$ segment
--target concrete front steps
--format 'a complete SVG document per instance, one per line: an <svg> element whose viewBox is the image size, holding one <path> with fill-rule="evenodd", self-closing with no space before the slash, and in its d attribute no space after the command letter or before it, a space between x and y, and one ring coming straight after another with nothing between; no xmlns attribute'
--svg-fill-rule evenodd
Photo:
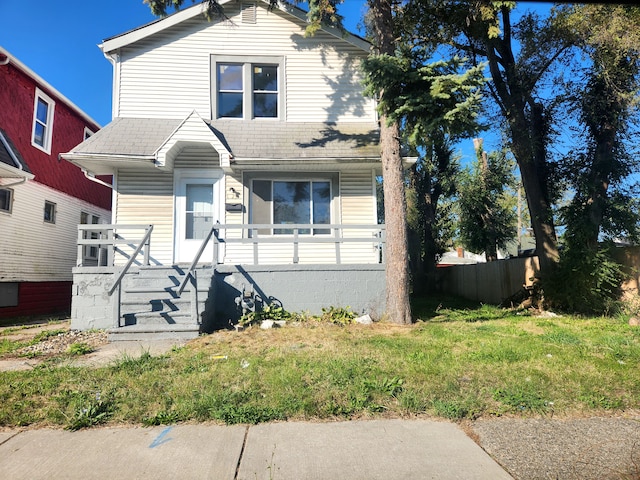
<svg viewBox="0 0 640 480"><path fill-rule="evenodd" d="M213 268L199 268L196 273L198 290L194 290L193 281L189 282L179 298L176 292L185 275L187 268L175 265L166 267L143 267L133 268L123 277L120 301L120 327L109 329L109 341L117 341L175 339L184 340L198 337L201 330L201 316L208 296Z"/></svg>

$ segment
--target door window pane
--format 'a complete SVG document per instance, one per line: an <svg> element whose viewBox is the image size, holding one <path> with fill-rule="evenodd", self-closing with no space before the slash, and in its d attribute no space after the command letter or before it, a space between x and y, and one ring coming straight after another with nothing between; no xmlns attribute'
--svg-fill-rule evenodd
<svg viewBox="0 0 640 480"><path fill-rule="evenodd" d="M186 198L185 239L204 239L209 232L214 223L213 214L213 184L186 184Z"/></svg>

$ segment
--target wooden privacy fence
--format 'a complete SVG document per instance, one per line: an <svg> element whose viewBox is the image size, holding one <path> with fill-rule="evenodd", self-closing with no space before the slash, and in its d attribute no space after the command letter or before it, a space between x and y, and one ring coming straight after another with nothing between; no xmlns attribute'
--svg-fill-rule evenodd
<svg viewBox="0 0 640 480"><path fill-rule="evenodd" d="M499 304L505 299L522 289L523 285L532 285L531 279L539 270L538 257L523 257L478 264L450 266L437 269L438 281L442 292L489 304Z"/></svg>
<svg viewBox="0 0 640 480"><path fill-rule="evenodd" d="M530 286L533 278L539 270L539 258L535 257L521 257L470 265L456 265L438 269L438 283L442 292L489 304L499 304L519 291L524 286ZM621 247L616 249L614 255L616 259L626 267L629 278L622 286L624 299L629 300L638 297L640 281L640 247Z"/></svg>

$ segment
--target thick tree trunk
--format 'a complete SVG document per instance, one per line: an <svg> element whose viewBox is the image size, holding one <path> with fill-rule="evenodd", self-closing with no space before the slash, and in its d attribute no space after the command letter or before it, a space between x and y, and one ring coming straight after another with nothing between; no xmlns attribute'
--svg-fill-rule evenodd
<svg viewBox="0 0 640 480"><path fill-rule="evenodd" d="M406 214L406 203L404 177L399 140L399 129L397 123L386 125L386 119L383 115L380 120L381 124L380 142L381 148L386 231L385 271L386 275L386 310L389 321L402 324L412 323L409 292L408 244Z"/></svg>
<svg viewBox="0 0 640 480"><path fill-rule="evenodd" d="M559 258L557 242L549 193L547 189L546 166L545 125L542 107L531 100L530 87L525 87L528 83L519 77L519 73L511 47L511 28L508 8L504 6L501 10L503 17L504 38L487 39L486 45L491 75L506 118L509 124L513 153L518 164L527 201L536 242L536 250L540 264L540 276L544 277L554 270Z"/></svg>
<svg viewBox="0 0 640 480"><path fill-rule="evenodd" d="M380 115L380 140L383 175L383 186L385 210L386 236L385 272L386 276L386 311L389 321L402 324L408 324L412 322L410 303L407 227L405 187L400 145L399 125L394 122L388 125L386 115ZM380 53L395 55L395 40L391 4L389 0L369 0L369 10L372 29Z"/></svg>
<svg viewBox="0 0 640 480"><path fill-rule="evenodd" d="M534 160L532 153L533 147L530 142L529 129L523 130L512 127L513 152L519 166L530 214L532 226L536 242L536 252L540 260L541 277L554 269L559 259L557 244L557 239L554 226L551 206L546 193L546 182Z"/></svg>

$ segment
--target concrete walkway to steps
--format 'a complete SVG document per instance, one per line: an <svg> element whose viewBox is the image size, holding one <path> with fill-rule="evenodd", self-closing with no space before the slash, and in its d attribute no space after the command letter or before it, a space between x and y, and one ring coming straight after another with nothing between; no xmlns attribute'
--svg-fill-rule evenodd
<svg viewBox="0 0 640 480"><path fill-rule="evenodd" d="M354 480L434 479L497 480L512 478L454 423L425 420L400 420L394 419L324 423L289 422L244 426L183 425L146 428L102 428L72 432L50 429L0 432L0 478L7 480L30 479L138 479L305 480L309 479Z"/></svg>

